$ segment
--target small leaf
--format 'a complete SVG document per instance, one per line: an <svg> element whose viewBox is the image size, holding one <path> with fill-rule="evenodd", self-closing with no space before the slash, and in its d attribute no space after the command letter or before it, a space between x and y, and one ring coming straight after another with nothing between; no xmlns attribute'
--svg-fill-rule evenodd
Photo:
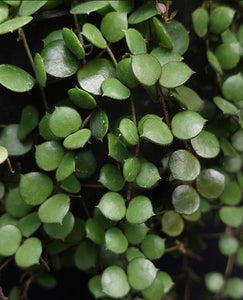
<svg viewBox="0 0 243 300"><path fill-rule="evenodd" d="M221 138L220 141L220 146L222 151L225 157L226 156L232 157L232 158L237 156L237 155L236 151L230 142L225 138Z"/></svg>
<svg viewBox="0 0 243 300"><path fill-rule="evenodd" d="M243 296L243 280L240 278L236 277L232 277L227 281L226 290L226 295L233 299L241 299Z"/></svg>
<svg viewBox="0 0 243 300"><path fill-rule="evenodd" d="M72 102L73 103L80 108L87 109L94 109L97 105L95 99L88 93L87 92L76 87L69 90L68 91L68 95L70 99Z"/></svg>
<svg viewBox="0 0 243 300"><path fill-rule="evenodd" d="M109 120L107 115L102 109L99 110L93 114L90 120L90 129L94 137L99 140L102 141L107 132L109 125Z"/></svg>
<svg viewBox="0 0 243 300"><path fill-rule="evenodd" d="M62 181L68 177L74 172L75 168L75 161L73 153L70 152L65 154L60 162L60 163L56 171L56 177L57 181Z"/></svg>
<svg viewBox="0 0 243 300"><path fill-rule="evenodd" d="M161 177L160 178L159 172L157 168L154 164L149 162L145 160L141 160L140 163L140 170L136 178L136 183L139 187L146 188L150 188L154 186Z"/></svg>
<svg viewBox="0 0 243 300"><path fill-rule="evenodd" d="M103 8L108 5L108 2L106 1L86 1L88 2L81 3L70 10L71 14L90 14L90 13L98 10Z"/></svg>
<svg viewBox="0 0 243 300"><path fill-rule="evenodd" d="M169 160L169 167L173 177L176 179L186 181L191 181L196 179L200 172L200 164L196 157L189 152L185 150L178 150L174 152L173 152Z"/></svg>
<svg viewBox="0 0 243 300"><path fill-rule="evenodd" d="M75 222L72 230L70 234L65 238L65 242L68 243L76 243L83 239L85 236L85 222L80 218L75 218Z"/></svg>
<svg viewBox="0 0 243 300"><path fill-rule="evenodd" d="M236 11L231 8L226 6L219 6L215 8L210 15L209 20L209 28L211 32L217 34L221 33L227 29L230 25L234 17L235 12Z"/></svg>
<svg viewBox="0 0 243 300"><path fill-rule="evenodd" d="M230 256L236 253L237 250L239 246L239 242L235 236L230 236L224 235L220 237L218 242L218 246L221 253L226 256Z"/></svg>
<svg viewBox="0 0 243 300"><path fill-rule="evenodd" d="M65 138L63 144L65 148L70 149L76 149L84 147L84 146L89 140L91 136L91 132L89 129L85 128L80 130L79 130L74 133L70 135Z"/></svg>
<svg viewBox="0 0 243 300"><path fill-rule="evenodd" d="M154 215L153 210L152 204L149 198L144 196L137 196L131 200L127 209L126 216L127 221L132 224L139 224L143 223L148 220L148 219Z"/></svg>
<svg viewBox="0 0 243 300"><path fill-rule="evenodd" d="M240 47L239 43L223 43L218 46L215 51L215 54L220 64L223 69L228 70L232 69L238 65L240 58Z"/></svg>
<svg viewBox="0 0 243 300"><path fill-rule="evenodd" d="M45 201L39 208L38 213L40 220L44 223L62 223L63 219L67 213L69 209L70 205L70 201L69 197L65 194L56 194Z"/></svg>
<svg viewBox="0 0 243 300"><path fill-rule="evenodd" d="M20 230L15 226L11 225L5 225L0 228L0 237L1 241L0 246L0 255L5 256L10 256L14 254L17 250L20 244L22 237Z"/></svg>
<svg viewBox="0 0 243 300"><path fill-rule="evenodd" d="M135 76L140 83L145 86L151 86L155 84L160 77L161 73L161 68L160 64L157 59L153 56L149 54L141 54L133 56L132 57L132 69L134 73Z"/></svg>
<svg viewBox="0 0 243 300"><path fill-rule="evenodd" d="M124 182L124 180L119 169L114 165L108 164L106 164L101 168L100 173L99 182L100 182L111 191L119 191L123 188Z"/></svg>
<svg viewBox="0 0 243 300"><path fill-rule="evenodd" d="M232 135L231 140L233 146L237 151L242 152L243 152L243 130L241 129L239 130L238 130Z"/></svg>
<svg viewBox="0 0 243 300"><path fill-rule="evenodd" d="M37 109L33 106L29 105L23 108L21 115L21 120L18 129L18 137L21 141L25 140L28 135L34 130L37 126L39 122L38 121L39 118Z"/></svg>
<svg viewBox="0 0 243 300"><path fill-rule="evenodd" d="M197 8L192 14L192 20L193 28L198 37L202 37L206 35L208 28L209 15L207 10L204 8Z"/></svg>
<svg viewBox="0 0 243 300"><path fill-rule="evenodd" d="M220 195L220 199L224 204L231 205L236 205L240 203L241 201L242 195L242 191L239 185L236 181L231 181L227 180L226 183L223 193Z"/></svg>
<svg viewBox="0 0 243 300"><path fill-rule="evenodd" d="M115 226L117 222L111 220L106 217L105 216L98 207L99 206L96 206L93 211L93 216L95 219L103 229L107 229Z"/></svg>
<svg viewBox="0 0 243 300"><path fill-rule="evenodd" d="M162 231L168 235L168 236L173 237L179 236L182 232L184 228L184 222L181 216L177 213L173 211L168 211L163 215L162 220Z"/></svg>
<svg viewBox="0 0 243 300"><path fill-rule="evenodd" d="M150 54L157 58L157 59L160 63L161 67L166 64L170 62L182 61L182 57L177 53L175 53L171 51L170 50L163 47L159 47L152 50Z"/></svg>
<svg viewBox="0 0 243 300"><path fill-rule="evenodd" d="M83 59L85 56L85 51L81 43L78 38L73 32L73 31L67 28L63 28L62 31L63 39L68 49L79 59Z"/></svg>
<svg viewBox="0 0 243 300"><path fill-rule="evenodd" d="M153 17L152 19L155 32L156 35L158 40L162 43L162 45L170 50L174 49L173 48L173 44L171 39L168 33L163 25L163 23L159 21L156 17Z"/></svg>
<svg viewBox="0 0 243 300"><path fill-rule="evenodd" d="M129 243L134 245L139 244L140 244L147 234L148 228L145 223L137 224L131 224L127 222L125 225L124 232L125 235Z"/></svg>
<svg viewBox="0 0 243 300"><path fill-rule="evenodd" d="M207 57L209 64L215 72L219 73L221 76L223 73L223 71L219 62L217 58L212 51L207 51Z"/></svg>
<svg viewBox="0 0 243 300"><path fill-rule="evenodd" d="M34 84L34 78L28 73L24 70L14 65L13 65L4 64L0 65L0 84L1 84L8 89L15 92L25 92L29 91L33 88ZM3 24L0 24L0 28L1 26Z"/></svg>
<svg viewBox="0 0 243 300"><path fill-rule="evenodd" d="M126 252L125 255L126 259L128 263L132 261L134 259L140 257L144 258L145 257L143 253L139 251L139 249L135 247L129 247Z"/></svg>
<svg viewBox="0 0 243 300"><path fill-rule="evenodd" d="M198 210L200 203L200 198L198 194L194 188L188 185L178 185L174 190L172 194L172 202L176 212L177 212L181 214L190 215L194 213Z"/></svg>
<svg viewBox="0 0 243 300"><path fill-rule="evenodd" d="M64 155L64 150L60 144L55 141L48 141L36 146L35 157L37 165L43 170L47 171L51 171L57 169Z"/></svg>
<svg viewBox="0 0 243 300"><path fill-rule="evenodd" d="M160 277L163 283L162 286L163 284L164 289L164 293L168 293L174 285L174 281L173 283L171 276L168 273L160 271L157 274L158 277Z"/></svg>
<svg viewBox="0 0 243 300"><path fill-rule="evenodd" d="M163 239L160 237L154 234L148 234L143 240L141 244L141 248L146 257L151 260L155 260L160 258L163 256L165 249L165 239Z"/></svg>
<svg viewBox="0 0 243 300"><path fill-rule="evenodd" d="M118 79L114 78L108 78L104 80L101 86L102 92L102 96L104 96L117 100L124 100L130 97L130 90L119 81Z"/></svg>
<svg viewBox="0 0 243 300"><path fill-rule="evenodd" d="M109 267L105 269L101 277L102 291L103 289L104 293L113 298L124 298L128 293L130 289L130 287L128 283L127 276L125 272L121 267L117 266L109 266Z"/></svg>
<svg viewBox="0 0 243 300"><path fill-rule="evenodd" d="M202 171L201 172L196 181L197 190L198 190L201 195L207 199L215 199L217 198L223 193L225 185L225 177L223 174L216 170L212 169L206 169Z"/></svg>
<svg viewBox="0 0 243 300"><path fill-rule="evenodd" d="M136 10L130 14L128 20L129 24L137 24L145 21L158 14L158 12L154 3L145 3Z"/></svg>
<svg viewBox="0 0 243 300"><path fill-rule="evenodd" d="M47 175L37 172L31 172L21 176L19 188L20 190L20 194L23 200L28 204L32 205L36 205L40 204L46 200L51 194L53 190L53 184L51 179Z"/></svg>
<svg viewBox="0 0 243 300"><path fill-rule="evenodd" d="M224 277L221 273L215 272L209 272L211 273L207 273L205 277L205 283L206 287L209 291L213 293L217 293L221 291L225 283L225 281Z"/></svg>
<svg viewBox="0 0 243 300"><path fill-rule="evenodd" d="M53 288L57 285L57 281L56 281L55 277L54 277L48 273L44 273L45 272L41 273L38 273L36 276L36 283L40 286L46 288Z"/></svg>
<svg viewBox="0 0 243 300"><path fill-rule="evenodd" d="M95 172L97 165L96 159L94 155L90 150L85 150L87 151L78 152L75 157L75 161L76 171L75 175L79 178L87 178L91 176Z"/></svg>
<svg viewBox="0 0 243 300"><path fill-rule="evenodd" d="M190 111L184 111L176 114L173 118L171 123L172 131L173 135L179 139L185 140L190 139L198 135L202 130L206 121L201 115L196 112Z"/></svg>
<svg viewBox="0 0 243 300"><path fill-rule="evenodd" d="M149 287L153 282L156 276L158 269L154 266L152 262L147 259L140 257L136 258L129 262L128 266L127 267L128 280L131 286L136 290L142 290Z"/></svg>
<svg viewBox="0 0 243 300"><path fill-rule="evenodd" d="M221 161L221 165L223 169L224 170L229 173L235 173L241 170L242 164L242 159L241 157L237 152L236 155L232 157L228 156L223 157Z"/></svg>
<svg viewBox="0 0 243 300"><path fill-rule="evenodd" d="M54 41L60 40L63 41L62 30L54 30L43 39L44 47L45 47L50 43Z"/></svg>
<svg viewBox="0 0 243 300"><path fill-rule="evenodd" d="M51 130L49 124L49 122L51 115L52 114L46 113L41 120L39 124L39 132L42 137L46 140L58 140L59 138L54 135Z"/></svg>
<svg viewBox="0 0 243 300"><path fill-rule="evenodd" d="M43 59L39 53L36 53L35 57L34 58L34 69L36 77L40 85L44 87L46 86L46 82L47 78L45 68Z"/></svg>
<svg viewBox="0 0 243 300"><path fill-rule="evenodd" d="M97 47L101 49L103 49L107 47L107 44L102 34L98 28L94 25L90 23L85 23L83 26L82 31L82 35L84 35L87 40L92 44Z"/></svg>
<svg viewBox="0 0 243 300"><path fill-rule="evenodd" d="M129 28L129 29L125 31L125 35L126 41L128 48L133 55L147 53L146 44L143 37L140 32L133 28Z"/></svg>
<svg viewBox="0 0 243 300"><path fill-rule="evenodd" d="M50 128L54 135L60 137L66 137L72 133L77 131L81 127L82 121L80 114L74 109L66 106L63 106L59 107L55 107L55 109L50 118L49 123Z"/></svg>
<svg viewBox="0 0 243 300"><path fill-rule="evenodd" d="M145 299L150 300L161 300L164 294L164 280L163 273L159 271L157 274L155 279L151 285L147 288L143 290L142 289L142 294Z"/></svg>
<svg viewBox="0 0 243 300"><path fill-rule="evenodd" d="M9 9L7 4L3 2L1 2L0 5L0 23L1 23L8 19L9 13Z"/></svg>
<svg viewBox="0 0 243 300"><path fill-rule="evenodd" d="M98 250L97 248L91 241L87 240L83 240L76 249L74 256L74 261L77 268L84 271L92 268L95 267L98 254ZM84 258L85 256L85 260Z"/></svg>
<svg viewBox="0 0 243 300"><path fill-rule="evenodd" d="M231 76L226 79L223 84L222 89L223 96L228 100L235 102L239 102L239 101L243 100L243 78L240 72L239 74L233 75Z"/></svg>
<svg viewBox="0 0 243 300"><path fill-rule="evenodd" d="M115 69L111 62L109 60L102 58L98 58L100 59L96 59L92 60L79 70L77 75L79 83L82 89L83 89L88 92L96 95L100 95L101 93L101 86L104 80L111 77L115 77Z"/></svg>
<svg viewBox="0 0 243 300"><path fill-rule="evenodd" d="M138 86L138 81L134 75L132 68L132 61L130 56L129 58L125 58L119 61L116 68L116 75L119 80L126 86L130 88L134 88Z"/></svg>
<svg viewBox="0 0 243 300"><path fill-rule="evenodd" d="M115 10L119 12L127 13L131 13L129 12L133 11L134 7L134 1L132 0L120 0L116 1L109 1L110 6Z"/></svg>
<svg viewBox="0 0 243 300"><path fill-rule="evenodd" d="M0 35L15 31L16 30L31 22L33 18L30 16L25 16L23 17L16 17L12 19L10 19L0 24Z"/></svg>
<svg viewBox="0 0 243 300"><path fill-rule="evenodd" d="M243 210L241 206L241 208L237 207L224 206L220 208L219 212L219 216L222 222L227 225L231 227L237 228L238 227L243 223Z"/></svg>
<svg viewBox="0 0 243 300"><path fill-rule="evenodd" d="M33 14L46 4L49 1L30 1L26 0L22 2L19 8L18 13L20 17L28 16Z"/></svg>
<svg viewBox="0 0 243 300"><path fill-rule="evenodd" d="M139 137L137 131L136 124L135 126L134 122L127 118L124 118L120 121L119 126L119 130L124 140L130 145L136 145L139 141Z"/></svg>
<svg viewBox="0 0 243 300"><path fill-rule="evenodd" d="M20 230L23 236L27 238L31 236L39 228L41 224L41 222L38 216L38 214L36 211L25 216L18 221L17 226Z"/></svg>
<svg viewBox="0 0 243 300"><path fill-rule="evenodd" d="M39 261L41 254L42 250L42 246L41 241L37 238L33 237L24 241L24 242L17 251L15 255L15 261L17 265L18 266L22 268L27 268L31 266L39 263Z"/></svg>
<svg viewBox="0 0 243 300"><path fill-rule="evenodd" d="M65 179L61 182L61 189L69 193L73 193L75 194L80 192L81 186L81 185L78 179L72 174L70 176Z"/></svg>
<svg viewBox="0 0 243 300"><path fill-rule="evenodd" d="M161 86L168 88L174 88L179 86L185 83L191 76L194 73L185 63L181 62L170 62L162 66L162 73L159 82Z"/></svg>
<svg viewBox="0 0 243 300"><path fill-rule="evenodd" d="M162 121L162 117L161 117L157 115L152 114L148 114L144 116L139 120L138 125L138 130L140 135L142 134L142 130L143 124L146 120L151 119L155 119L161 121Z"/></svg>
<svg viewBox="0 0 243 300"><path fill-rule="evenodd" d="M101 275L95 275L90 279L88 283L88 287L90 291L96 299L97 298L101 298L105 296L105 294L104 294L101 282Z"/></svg>
<svg viewBox="0 0 243 300"><path fill-rule="evenodd" d="M126 147L120 140L116 135L110 133L107 135L108 141L109 156L110 156L114 159L119 162L122 162L130 156Z"/></svg>
<svg viewBox="0 0 243 300"><path fill-rule="evenodd" d="M237 112L238 110L236 106L231 103L220 97L214 97L213 100L214 102L221 111L225 114L233 115L237 114Z"/></svg>
<svg viewBox="0 0 243 300"><path fill-rule="evenodd" d="M104 243L104 239L105 233L103 228L101 227L100 226L96 219L92 218L90 218L86 221L86 225L85 226L87 238L88 238L94 243L100 245Z"/></svg>
<svg viewBox="0 0 243 300"><path fill-rule="evenodd" d="M198 136L194 137L191 141L192 146L195 152L200 156L206 158L213 158L217 156L219 154L220 148L219 142L215 135L210 132L203 130L202 130Z"/></svg>
<svg viewBox="0 0 243 300"><path fill-rule="evenodd" d="M8 156L8 152L6 148L2 146L0 146L0 164L1 164L5 161L7 160Z"/></svg>
<svg viewBox="0 0 243 300"><path fill-rule="evenodd" d="M120 229L119 229L115 227L111 227L113 228L109 228L105 233L105 242L107 249L115 253L119 254L123 253L127 250L128 244L128 242L126 238Z"/></svg>
<svg viewBox="0 0 243 300"><path fill-rule="evenodd" d="M107 192L109 193L104 194L100 200L98 207L104 216L109 219L114 221L118 221L124 218L126 213L126 210L125 201L122 196L118 193L114 192Z"/></svg>
<svg viewBox="0 0 243 300"><path fill-rule="evenodd" d="M141 167L140 160L136 157L132 157L125 160L123 166L123 175L126 181L131 182L133 182L136 178L140 171Z"/></svg>
<svg viewBox="0 0 243 300"><path fill-rule="evenodd" d="M79 63L78 60L66 46L63 40L56 40L48 44L43 50L42 49L41 55L43 58L45 69L48 74L55 77L60 78L64 78L69 77L76 73L79 67Z"/></svg>

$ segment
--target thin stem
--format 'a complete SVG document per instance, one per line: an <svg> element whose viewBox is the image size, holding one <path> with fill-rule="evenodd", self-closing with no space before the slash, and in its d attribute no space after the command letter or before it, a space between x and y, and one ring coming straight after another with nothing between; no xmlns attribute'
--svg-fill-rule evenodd
<svg viewBox="0 0 243 300"><path fill-rule="evenodd" d="M41 262L49 273L50 269L50 268L47 262L41 257L40 256L40 260Z"/></svg>
<svg viewBox="0 0 243 300"><path fill-rule="evenodd" d="M13 169L9 158L6 159L8 160L6 160L10 171L11 173L15 173L14 169Z"/></svg>
<svg viewBox="0 0 243 300"><path fill-rule="evenodd" d="M225 271L225 275L226 279L229 278L233 271L234 264L235 260L235 255L232 255L228 257L227 263Z"/></svg>
<svg viewBox="0 0 243 300"><path fill-rule="evenodd" d="M94 113L95 111L94 109L85 119L82 124L81 129L85 128L87 124Z"/></svg>
<svg viewBox="0 0 243 300"><path fill-rule="evenodd" d="M81 196L81 199L82 205L86 214L89 219L90 217L90 213L85 202L84 198Z"/></svg>
<svg viewBox="0 0 243 300"><path fill-rule="evenodd" d="M0 267L0 271L4 269L11 261L13 258L11 255L10 257L9 257L2 263Z"/></svg>
<svg viewBox="0 0 243 300"><path fill-rule="evenodd" d="M168 127L171 128L170 119L169 120L169 115L167 107L166 101L160 86L157 83L156 88L157 86L157 91L161 101L164 115L165 119L165 121Z"/></svg>
<svg viewBox="0 0 243 300"><path fill-rule="evenodd" d="M178 245L174 246L173 246L165 249L165 253L168 253L173 252L178 250L180 246Z"/></svg>
<svg viewBox="0 0 243 300"><path fill-rule="evenodd" d="M3 292L2 287L0 287L0 299L3 300L8 300L8 297L5 296Z"/></svg>
<svg viewBox="0 0 243 300"><path fill-rule="evenodd" d="M81 183L81 187L90 188L102 188L100 189L107 188L103 185L101 184L90 184L86 183L88 184L83 183L82 185Z"/></svg>
<svg viewBox="0 0 243 300"><path fill-rule="evenodd" d="M116 67L117 65L118 64L116 59L113 53L108 45L107 44L107 48L106 49L111 58L111 59L113 62Z"/></svg>
<svg viewBox="0 0 243 300"><path fill-rule="evenodd" d="M134 124L137 125L136 114L136 110L134 100L132 96L130 98L131 108L132 116Z"/></svg>
<svg viewBox="0 0 243 300"><path fill-rule="evenodd" d="M23 291L21 297L21 299L26 299L26 300L28 299L27 294L30 286L33 280L33 277L32 274L30 278L26 280Z"/></svg>

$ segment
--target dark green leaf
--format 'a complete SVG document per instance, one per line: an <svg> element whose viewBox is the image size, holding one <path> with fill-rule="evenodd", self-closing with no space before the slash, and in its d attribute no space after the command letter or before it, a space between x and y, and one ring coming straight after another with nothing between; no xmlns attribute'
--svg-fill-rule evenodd
<svg viewBox="0 0 243 300"><path fill-rule="evenodd" d="M223 69L228 70L233 68L236 67L239 62L240 58L240 45L237 43L222 43L224 44L220 44L216 49L215 54L220 64Z"/></svg>
<svg viewBox="0 0 243 300"><path fill-rule="evenodd" d="M233 75L231 76L226 79L223 84L222 89L223 96L228 100L235 102L239 102L239 101L243 100L243 78L240 72L239 74Z"/></svg>
<svg viewBox="0 0 243 300"><path fill-rule="evenodd" d="M173 49L173 44L171 39L162 22L160 22L156 17L152 17L154 18L152 19L155 32L156 35L158 40L162 43L163 46L171 50Z"/></svg>
<svg viewBox="0 0 243 300"><path fill-rule="evenodd" d="M109 122L107 114L102 110L101 109L99 110L93 114L90 120L90 129L94 137L99 140L102 141L107 132L109 126Z"/></svg>
<svg viewBox="0 0 243 300"><path fill-rule="evenodd" d="M125 35L126 41L128 48L133 55L142 54L147 52L146 45L146 44L143 37L140 32L133 28L129 28L129 29L125 31Z"/></svg>
<svg viewBox="0 0 243 300"><path fill-rule="evenodd" d="M39 124L39 132L42 137L46 140L58 140L59 138L54 135L51 130L49 124L49 122L51 115L52 114L46 113L41 120Z"/></svg>
<svg viewBox="0 0 243 300"><path fill-rule="evenodd" d="M182 58L179 53L175 53L165 48L161 47L153 49L151 53L150 54L157 58L161 65L161 67L167 63L171 62L180 61L182 60Z"/></svg>
<svg viewBox="0 0 243 300"><path fill-rule="evenodd" d="M138 86L138 82L135 76L134 75L132 68L132 61L130 56L129 58L125 58L119 61L117 65L116 71L116 75L117 77L122 83L130 88L134 88Z"/></svg>
<svg viewBox="0 0 243 300"><path fill-rule="evenodd" d="M107 136L108 138L108 142L109 156L110 156L114 159L119 162L122 162L130 156L126 147L122 142L119 137L111 133L110 132Z"/></svg>
<svg viewBox="0 0 243 300"><path fill-rule="evenodd" d="M209 64L213 69L213 70L221 75L223 74L223 72L220 64L217 58L212 51L207 51L207 57Z"/></svg>
<svg viewBox="0 0 243 300"><path fill-rule="evenodd" d="M124 180L119 169L114 165L108 164L106 164L101 168L100 173L99 181L106 187L110 190L113 191L119 191L123 188L124 182Z"/></svg>
<svg viewBox="0 0 243 300"><path fill-rule="evenodd" d="M134 6L134 1L132 0L122 0L112 1L113 0L109 1L109 3L113 9L119 12L129 13L133 10Z"/></svg>
<svg viewBox="0 0 243 300"><path fill-rule="evenodd" d="M136 10L133 12L131 14L128 19L128 22L131 24L137 24L145 21L158 14L158 10L156 8L155 3L145 3Z"/></svg>
<svg viewBox="0 0 243 300"><path fill-rule="evenodd" d="M78 247L75 252L74 258L75 264L79 270L87 270L92 268L95 267L98 254L98 251L96 247L92 242L88 240L83 240Z"/></svg>
<svg viewBox="0 0 243 300"><path fill-rule="evenodd" d="M56 171L56 178L58 181L62 181L68 177L74 172L75 168L75 161L73 153L69 152L64 155Z"/></svg>
<svg viewBox="0 0 243 300"><path fill-rule="evenodd" d="M132 224L127 222L125 225L124 232L125 235L129 243L134 245L139 244L140 244L147 234L148 228L145 223L137 224Z"/></svg>
<svg viewBox="0 0 243 300"><path fill-rule="evenodd" d="M152 234L148 234L143 240L141 244L141 248L146 257L151 260L155 260L160 258L163 256L165 249L165 240L158 236L159 235Z"/></svg>
<svg viewBox="0 0 243 300"><path fill-rule="evenodd" d="M132 157L130 158L129 158L124 161L123 170L123 175L126 181L131 182L133 182L136 178L140 171L141 166L140 161L137 157Z"/></svg>
<svg viewBox="0 0 243 300"><path fill-rule="evenodd" d="M208 28L208 24L209 16L208 11L204 8L197 8L192 14L192 20L193 28L196 34L200 37L202 37L206 35Z"/></svg>
<svg viewBox="0 0 243 300"><path fill-rule="evenodd" d="M119 130L124 140L130 145L136 145L139 141L139 137L137 132L137 128L133 121L127 118L124 118L120 121L119 126Z"/></svg>
<svg viewBox="0 0 243 300"><path fill-rule="evenodd" d="M131 200L127 209L126 216L127 221L132 224L139 224L143 223L148 220L148 219L154 215L153 210L152 204L149 198L144 196L137 196Z"/></svg>
<svg viewBox="0 0 243 300"><path fill-rule="evenodd" d="M64 41L68 49L79 59L83 59L85 56L85 51L80 41L73 31L67 28L63 28L62 32L63 38Z"/></svg>
<svg viewBox="0 0 243 300"><path fill-rule="evenodd" d="M63 41L62 30L57 30L53 31L45 37L43 41L44 45L45 48L49 43L50 43L54 41L61 40Z"/></svg>
<svg viewBox="0 0 243 300"><path fill-rule="evenodd" d="M39 228L41 224L41 222L38 216L38 214L37 212L33 212L20 219L17 224L17 226L20 230L23 236L27 238L33 234Z"/></svg>
<svg viewBox="0 0 243 300"><path fill-rule="evenodd" d="M21 115L21 119L18 130L18 138L22 141L26 139L26 138L33 130L38 124L38 120L39 118L37 109L33 106L28 105L23 108Z"/></svg>
<svg viewBox="0 0 243 300"><path fill-rule="evenodd" d="M88 238L93 242L96 244L100 245L104 243L104 237L105 233L104 230L99 224L95 218L90 218L86 221L86 225L85 226L87 238Z"/></svg>
<svg viewBox="0 0 243 300"><path fill-rule="evenodd" d="M78 179L72 174L70 176L65 179L61 182L61 189L69 193L73 193L75 194L80 192L81 186L81 185Z"/></svg>
<svg viewBox="0 0 243 300"><path fill-rule="evenodd" d="M34 58L34 69L36 77L38 81L41 86L45 87L47 78L45 68L43 59L39 53L36 53L35 57Z"/></svg>
<svg viewBox="0 0 243 300"><path fill-rule="evenodd" d="M78 152L75 158L76 173L74 174L79 178L87 178L91 176L95 171L97 166L97 163L94 154L89 150L86 151Z"/></svg>

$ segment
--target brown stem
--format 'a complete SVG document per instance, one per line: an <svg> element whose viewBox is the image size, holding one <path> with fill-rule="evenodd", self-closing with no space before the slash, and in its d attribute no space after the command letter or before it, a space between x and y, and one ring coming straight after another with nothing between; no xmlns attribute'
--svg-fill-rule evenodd
<svg viewBox="0 0 243 300"><path fill-rule="evenodd" d="M6 160L10 171L11 173L15 173L14 169L13 169L9 158L6 159L8 160Z"/></svg>
<svg viewBox="0 0 243 300"><path fill-rule="evenodd" d="M179 245L175 245L177 246L173 246L165 249L165 253L169 253L175 251L179 249Z"/></svg>
<svg viewBox="0 0 243 300"><path fill-rule="evenodd" d="M50 268L47 262L41 257L40 256L40 260L41 262L49 273L50 269Z"/></svg>
<svg viewBox="0 0 243 300"><path fill-rule="evenodd" d="M159 85L159 84L156 85L157 89L157 92L160 98L162 105L164 115L165 119L165 121L168 127L171 128L170 119L169 120L169 115L167 107L166 101L160 86Z"/></svg>
<svg viewBox="0 0 243 300"><path fill-rule="evenodd" d="M88 184L83 183L82 185L81 183L81 187L88 188L102 188L100 189L106 188L104 185L100 184L90 184L86 183Z"/></svg>
<svg viewBox="0 0 243 300"><path fill-rule="evenodd" d="M136 114L136 110L134 100L132 96L130 98L131 108L132 116L134 124L137 125Z"/></svg>
<svg viewBox="0 0 243 300"><path fill-rule="evenodd" d="M113 53L108 45L107 44L107 48L106 49L108 53L111 58L111 59L113 62L116 67L117 65L118 64L116 59Z"/></svg>
<svg viewBox="0 0 243 300"><path fill-rule="evenodd" d="M81 129L85 128L87 124L94 113L95 111L94 109L85 119L82 124Z"/></svg>
<svg viewBox="0 0 243 300"><path fill-rule="evenodd" d="M235 260L235 255L232 255L228 257L227 263L225 271L225 275L226 279L229 278L233 271L234 264Z"/></svg>
<svg viewBox="0 0 243 300"><path fill-rule="evenodd" d="M187 141L183 140L185 141L183 141L185 149L190 152L191 152L191 150L189 146Z"/></svg>
<svg viewBox="0 0 243 300"><path fill-rule="evenodd" d="M0 287L0 299L3 300L8 300L8 297L5 296L3 292L2 287Z"/></svg>
<svg viewBox="0 0 243 300"><path fill-rule="evenodd" d="M4 269L11 261L13 258L11 255L10 257L9 257L2 263L0 267L0 271Z"/></svg>
<svg viewBox="0 0 243 300"><path fill-rule="evenodd" d="M28 300L27 294L30 286L33 280L33 276L31 275L32 276L28 279L26 281L24 285L23 291L21 297L21 299Z"/></svg>

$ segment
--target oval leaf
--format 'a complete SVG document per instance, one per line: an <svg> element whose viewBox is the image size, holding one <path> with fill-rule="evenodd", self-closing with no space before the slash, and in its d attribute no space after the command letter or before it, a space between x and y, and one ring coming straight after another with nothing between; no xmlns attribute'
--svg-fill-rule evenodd
<svg viewBox="0 0 243 300"><path fill-rule="evenodd" d="M16 30L31 22L33 18L30 16L25 16L23 17L16 17L12 19L10 19L6 21L5 22L0 24L0 35L15 31Z"/></svg>
<svg viewBox="0 0 243 300"><path fill-rule="evenodd" d="M202 130L198 136L194 137L191 141L192 146L195 152L200 156L206 158L211 158L215 157L219 154L220 148L219 142L216 136L210 132Z"/></svg>
<svg viewBox="0 0 243 300"><path fill-rule="evenodd" d="M15 226L11 225L5 225L0 228L0 237L1 241L0 246L0 255L5 256L10 256L14 254L17 250L20 244L22 237L20 230Z"/></svg>
<svg viewBox="0 0 243 300"><path fill-rule="evenodd" d="M152 216L154 215L153 211L152 204L149 198L144 196L137 196L131 200L127 209L126 216L126 218L129 223L136 224L144 223L146 221Z"/></svg>
<svg viewBox="0 0 243 300"><path fill-rule="evenodd" d="M114 78L108 78L104 80L101 86L102 92L102 96L110 97L110 98L118 100L124 100L130 97L130 90L119 81L118 79Z"/></svg>
<svg viewBox="0 0 243 300"><path fill-rule="evenodd" d="M124 182L124 180L121 174L119 169L115 166L110 164L106 164L101 168L100 173L99 181L106 187L110 190L113 191L119 191L123 188Z"/></svg>
<svg viewBox="0 0 243 300"><path fill-rule="evenodd" d="M101 211L104 216L109 219L114 221L118 221L124 218L125 216L126 210L125 201L121 195L115 192L109 192L102 196L102 197L99 203L98 207Z"/></svg>

